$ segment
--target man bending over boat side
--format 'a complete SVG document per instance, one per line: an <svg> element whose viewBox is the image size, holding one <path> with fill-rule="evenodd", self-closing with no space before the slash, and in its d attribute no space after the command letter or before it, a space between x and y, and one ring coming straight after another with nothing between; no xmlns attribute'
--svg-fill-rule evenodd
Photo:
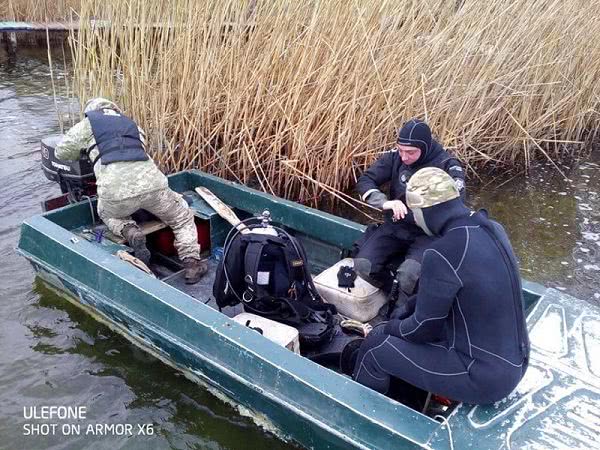
<svg viewBox="0 0 600 450"><path fill-rule="evenodd" d="M427 235L439 237L424 253L418 293L394 311L390 321L377 327L365 340L358 350L353 375L355 380L382 393L388 393L391 377L396 377L415 387L458 401L476 404L488 404L502 399L512 391L522 378L528 365L529 347L518 266L511 245L502 226L488 218L486 210L472 211L464 206L453 178L440 168L424 168L414 174L407 185L406 198L418 225Z"/></svg>
<svg viewBox="0 0 600 450"><path fill-rule="evenodd" d="M422 253L434 240L425 235L419 227L415 224L411 213L407 210L405 196L406 184L417 170L427 167L437 167L451 174L464 201L465 195L465 182L463 169L459 161L448 153L432 136L431 130L427 123L413 119L404 124L397 134L396 148L386 152L370 167L362 174L357 183L356 188L362 199L372 206L383 209L385 214L385 222L378 226L371 225L363 236L355 245L358 249L354 265L358 274L372 285L388 290L393 279L388 268L395 258L402 257L404 259L397 272L400 288L408 295L412 295L421 271ZM389 183L389 197L380 190L385 183Z"/></svg>
<svg viewBox="0 0 600 450"><path fill-rule="evenodd" d="M186 282L192 284L198 282L207 269L206 262L201 260L194 215L181 195L169 189L167 179L146 152L144 132L133 120L124 115L116 104L104 98L95 98L87 101L84 111L86 117L71 128L56 147L55 155L62 160L71 161L81 158L81 149L87 149L87 155L93 163L97 182L98 202L98 214L113 234L126 239L137 257L148 265L150 253L146 246L146 237L130 215L141 208L153 214L170 227L175 235L174 245L184 265Z"/></svg>

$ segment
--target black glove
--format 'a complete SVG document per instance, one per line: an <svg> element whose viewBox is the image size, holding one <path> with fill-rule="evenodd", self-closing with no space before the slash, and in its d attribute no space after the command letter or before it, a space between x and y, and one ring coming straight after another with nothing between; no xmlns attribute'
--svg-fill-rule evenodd
<svg viewBox="0 0 600 450"><path fill-rule="evenodd" d="M353 268L349 266L341 266L337 274L338 282L339 287L351 288L355 287L354 282L357 276L357 275Z"/></svg>

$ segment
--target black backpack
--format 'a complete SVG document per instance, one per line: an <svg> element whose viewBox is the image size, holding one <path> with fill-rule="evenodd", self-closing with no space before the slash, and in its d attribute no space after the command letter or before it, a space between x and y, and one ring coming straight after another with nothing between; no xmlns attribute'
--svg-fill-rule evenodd
<svg viewBox="0 0 600 450"><path fill-rule="evenodd" d="M333 336L335 306L323 302L314 285L308 266L308 262L305 251L300 242L281 228L269 225L265 226L263 221L263 225L249 226L250 232L245 235L233 228L225 240L223 257L218 266L213 287L213 294L219 307L222 308L242 303L244 310L297 328L299 332L300 341L303 347L313 348L329 342Z"/></svg>

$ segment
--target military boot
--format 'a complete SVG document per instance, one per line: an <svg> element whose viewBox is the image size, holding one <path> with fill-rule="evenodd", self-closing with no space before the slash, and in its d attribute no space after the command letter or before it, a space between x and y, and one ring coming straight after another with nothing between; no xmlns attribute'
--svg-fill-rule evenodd
<svg viewBox="0 0 600 450"><path fill-rule="evenodd" d="M183 264L185 271L185 282L188 284L194 284L198 282L201 278L208 270L208 266L206 262L192 257L188 257L183 260Z"/></svg>
<svg viewBox="0 0 600 450"><path fill-rule="evenodd" d="M150 261L151 254L146 245L146 237L139 228L135 225L128 225L123 229L122 233L123 237L127 240L129 246L133 249L135 257L141 260L144 264L148 265Z"/></svg>

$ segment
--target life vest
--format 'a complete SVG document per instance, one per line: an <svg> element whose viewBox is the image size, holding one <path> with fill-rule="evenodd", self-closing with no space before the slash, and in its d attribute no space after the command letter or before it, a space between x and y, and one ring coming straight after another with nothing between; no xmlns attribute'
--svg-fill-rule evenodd
<svg viewBox="0 0 600 450"><path fill-rule="evenodd" d="M116 162L133 161L145 161L149 159L145 151L144 146L141 140L138 128L133 120L111 109L105 109L88 112L86 115L90 122L95 141L95 145L91 146L88 150L88 155L92 149L97 147L99 154L92 162L94 165L100 158L101 164L106 165Z"/></svg>

